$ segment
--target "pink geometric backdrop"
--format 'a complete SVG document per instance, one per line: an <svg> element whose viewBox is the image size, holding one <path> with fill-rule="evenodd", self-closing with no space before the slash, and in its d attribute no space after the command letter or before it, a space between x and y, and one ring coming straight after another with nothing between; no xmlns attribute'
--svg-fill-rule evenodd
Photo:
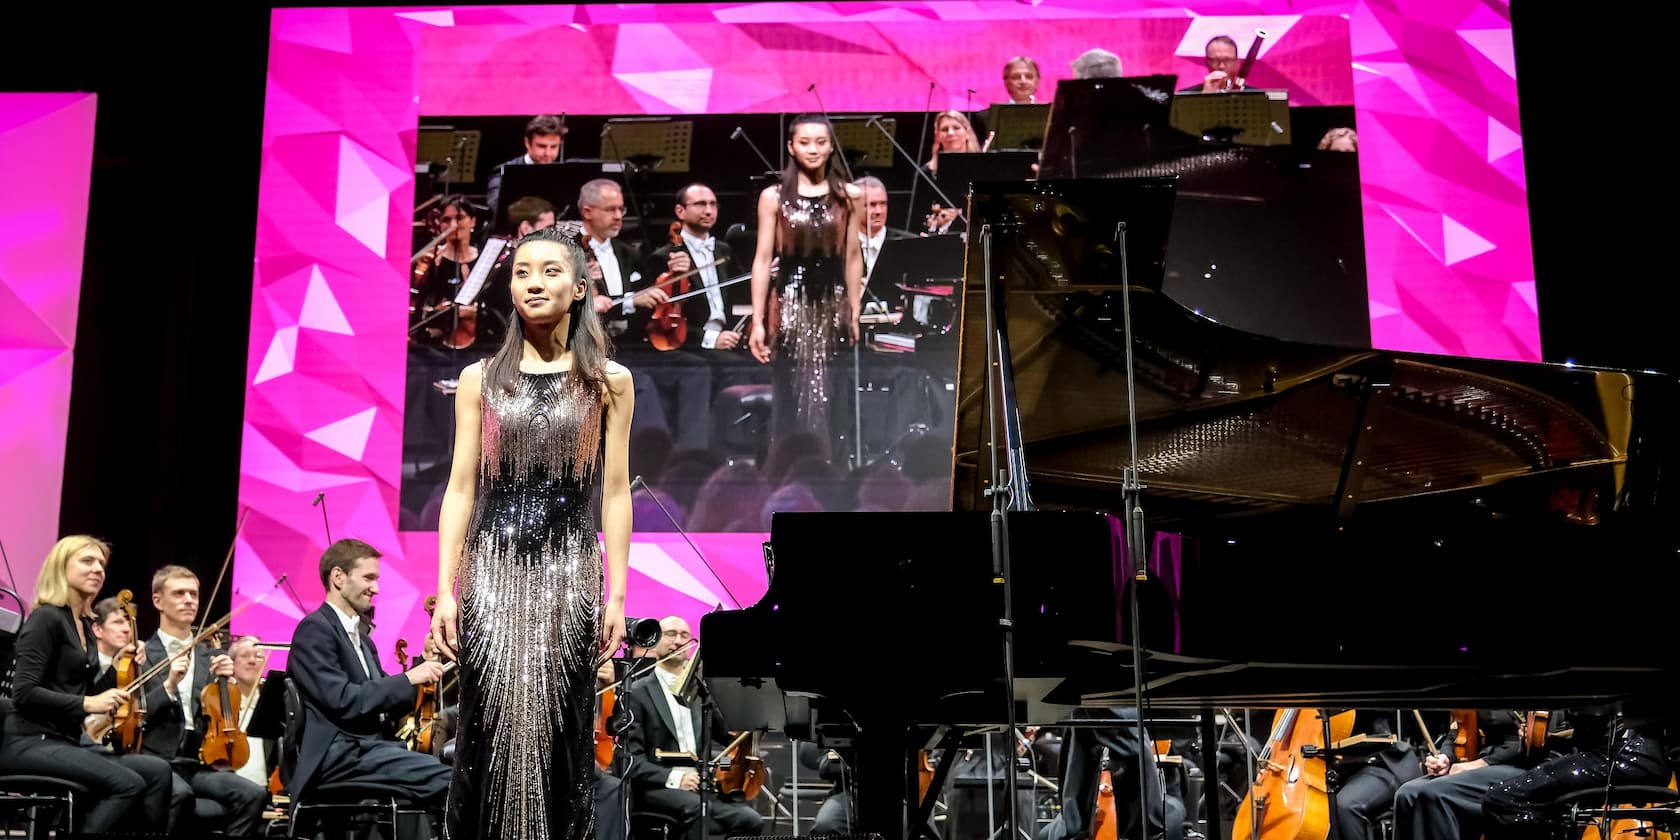
<svg viewBox="0 0 1680 840"><path fill-rule="evenodd" d="M274 10L270 52L240 496L252 512L239 541L234 580L243 601L289 573L305 604L275 595L240 618L236 629L285 641L301 612L320 604L315 562L325 542L315 494L328 493L334 537L356 536L386 550L377 639L386 652L399 635L416 641L424 623L419 604L435 587L435 535L397 533L409 248L417 124L421 114L773 112L815 110L814 82L829 111L920 110L933 83L936 107L978 107L998 96L1001 62L1019 52L1038 58L1047 98L1072 57L1094 45L1120 53L1127 75L1174 71L1187 83L1202 72L1195 58L1211 34L1233 33L1244 51L1256 26L1270 31L1256 85L1289 88L1295 104L1353 104L1357 111L1372 336L1376 347L1534 361L1539 352L1509 8L1496 0L1208 0L1184 6L1133 0L981 2L785 3ZM631 556L630 614L697 616L728 598L682 540L640 534ZM756 600L765 587L756 534L699 535L701 548L743 604Z"/></svg>
<svg viewBox="0 0 1680 840"><path fill-rule="evenodd" d="M0 533L17 579L3 585L14 586L26 604L33 599L36 575L57 534L93 149L96 96L82 93L59 94L0 93L0 161L7 162L7 195L0 208L0 320L0 450L6 480L0 483Z"/></svg>

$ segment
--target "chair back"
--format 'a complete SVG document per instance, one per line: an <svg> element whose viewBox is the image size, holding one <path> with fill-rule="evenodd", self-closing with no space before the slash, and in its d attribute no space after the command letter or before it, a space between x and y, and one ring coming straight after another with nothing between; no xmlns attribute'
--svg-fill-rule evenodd
<svg viewBox="0 0 1680 840"><path fill-rule="evenodd" d="M282 785L289 791L291 787L291 782L297 763L297 758L302 738L304 719L302 700L295 682L288 675L285 679L285 724L280 743L280 754L278 769Z"/></svg>

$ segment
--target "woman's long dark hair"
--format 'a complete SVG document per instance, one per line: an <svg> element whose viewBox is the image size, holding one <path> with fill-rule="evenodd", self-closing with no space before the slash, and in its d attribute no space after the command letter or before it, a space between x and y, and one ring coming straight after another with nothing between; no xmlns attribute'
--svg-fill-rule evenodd
<svg viewBox="0 0 1680 840"><path fill-rule="evenodd" d="M832 123L824 116L816 114L802 114L793 118L788 126L787 141L791 142L798 126L809 124L821 125L827 130L831 150L826 167L826 179L832 196L844 205L847 195L848 180ZM780 196L784 199L798 194L799 163L796 156L790 153L781 175L780 186Z"/></svg>
<svg viewBox="0 0 1680 840"><path fill-rule="evenodd" d="M598 389L605 386L607 361L610 357L609 345L594 306L592 289L571 306L565 347L573 353L572 373L577 382ZM524 323L515 306L503 344L487 364L486 379L511 394L517 387L520 361L523 355ZM560 229L551 227L537 230L521 238L510 253L514 256L507 261L508 273L503 282L513 284L512 270L519 249L534 241L558 242L563 246L569 270L588 289L591 282L587 269L587 256L582 246L574 236Z"/></svg>

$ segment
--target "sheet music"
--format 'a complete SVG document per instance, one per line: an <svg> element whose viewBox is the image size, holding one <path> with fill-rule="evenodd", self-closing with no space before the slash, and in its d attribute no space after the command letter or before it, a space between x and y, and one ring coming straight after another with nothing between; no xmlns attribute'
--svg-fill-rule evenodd
<svg viewBox="0 0 1680 840"><path fill-rule="evenodd" d="M492 236L486 242L469 275L459 290L454 300L456 305L470 305L476 300L488 275L496 263L497 258L508 243L507 239Z"/></svg>

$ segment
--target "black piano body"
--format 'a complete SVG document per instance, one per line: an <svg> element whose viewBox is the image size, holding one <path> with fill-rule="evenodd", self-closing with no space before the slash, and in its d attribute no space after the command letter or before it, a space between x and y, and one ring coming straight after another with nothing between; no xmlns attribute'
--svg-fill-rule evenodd
<svg viewBox="0 0 1680 840"><path fill-rule="evenodd" d="M1149 582L1140 585L1147 699L1156 708L1260 706L1563 708L1665 698L1676 672L1672 604L1680 585L1680 533L1673 504L1678 383L1668 375L1291 343L1232 329L1188 311L1160 291L1166 225L1148 217L1131 221L1125 250L1111 232L1137 208L1158 208L1168 179L977 184L971 199L972 232L990 226L996 300L1012 366L1020 444L1036 512L1011 512L1019 721L1039 724L1066 704L1131 706L1136 701L1126 598L1131 568L1115 519L1090 512L1121 510L1121 470L1131 461L1119 253L1128 254L1139 455L1151 549ZM993 465L986 442L982 237L971 234L965 295L951 514L779 514L771 529L776 571L760 604L703 618L707 680L726 715L786 722L791 736L834 738L856 749L861 825L891 838L905 835L906 757L934 726L1005 721L986 511Z"/></svg>

